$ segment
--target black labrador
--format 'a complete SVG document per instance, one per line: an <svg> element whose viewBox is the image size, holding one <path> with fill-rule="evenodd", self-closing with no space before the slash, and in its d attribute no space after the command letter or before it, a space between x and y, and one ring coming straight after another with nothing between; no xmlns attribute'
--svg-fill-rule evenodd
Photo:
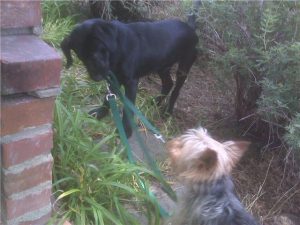
<svg viewBox="0 0 300 225"><path fill-rule="evenodd" d="M152 73L157 73L161 79L162 83L161 95L155 99L159 105L169 93L174 85L170 75L170 69L176 63L178 63L178 70L176 76L176 83L169 100L166 111L171 114L180 90L186 79L189 71L196 58L197 52L196 47L198 40L197 36L194 30L187 24L178 20L165 20L153 22L138 22L125 24L118 21L114 21L108 22L101 19L90 19L76 26L69 36L66 37L61 44L63 52L67 59L67 68L72 65L71 49L73 50L85 66L92 80L99 81L108 76L109 72L113 72L116 76L120 84L124 86L126 97L134 103L135 102L139 78ZM96 114L99 120L109 112L109 104L105 98L103 106L91 112ZM126 116L134 116L123 113L123 123L127 136L131 137L132 131L129 120Z"/></svg>

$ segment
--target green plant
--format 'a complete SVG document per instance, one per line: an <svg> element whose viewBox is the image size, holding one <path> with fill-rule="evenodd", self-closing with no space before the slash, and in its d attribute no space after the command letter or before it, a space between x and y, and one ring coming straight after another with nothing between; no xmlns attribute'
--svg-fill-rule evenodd
<svg viewBox="0 0 300 225"><path fill-rule="evenodd" d="M133 216L135 211L139 211L147 217L150 224L158 224L160 219L157 206L149 196L145 190L149 190L148 183L149 178L154 177L153 173L144 167L131 164L123 159L123 148L116 142L119 142L115 134L115 129L111 121L98 121L87 115L82 106L96 100L93 95L101 90L102 86L83 77L76 77L72 74L76 72L83 73L75 67L73 71L69 71L63 75L62 82L62 91L56 102L54 121L54 132L55 130L53 154L54 160L53 181L54 192L57 200L55 205L58 209L58 216L62 222L66 219L70 220L75 224L139 224L137 218ZM144 182L143 186L139 181L140 177ZM84 97L90 94L89 98Z"/></svg>
<svg viewBox="0 0 300 225"><path fill-rule="evenodd" d="M43 22L42 24L43 28L42 39L54 46L58 47L60 43L66 35L68 35L75 23L75 17L71 15L70 8L72 3L68 1L51 1L43 0L42 3Z"/></svg>
<svg viewBox="0 0 300 225"><path fill-rule="evenodd" d="M292 149L294 149L296 153L296 157L297 156L299 160L300 158L300 120L300 114L298 111L292 119L289 125L286 127L287 131L285 134L285 139L291 148Z"/></svg>
<svg viewBox="0 0 300 225"><path fill-rule="evenodd" d="M237 119L242 121L248 131L254 132L263 138L267 139L269 143L278 140L284 140L284 133L291 131L299 108L300 95L299 88L300 51L299 47L300 35L298 27L300 21L299 2L295 1L258 2L248 1L239 1L227 2L209 1L202 4L199 14L199 35L202 39L200 48L211 58L210 66L222 84L226 84L225 88L234 89L236 98L235 106ZM300 138L296 135L293 139ZM292 140L291 137L285 140Z"/></svg>
<svg viewBox="0 0 300 225"><path fill-rule="evenodd" d="M155 175L142 165L138 166L128 163L123 153L124 150L116 134L116 129L110 115L98 122L87 114L88 110L101 104L106 92L105 83L94 82L88 78L85 70L81 64L76 63L73 67L63 72L61 82L62 91L56 101L54 131L55 131L53 154L54 160L53 181L56 200L57 216L62 223L66 218L77 224L140 224L134 215L136 211L148 218L149 224L158 224L160 219L158 208L153 200L147 193L149 182L155 180ZM159 110L153 103L153 99L146 91L141 90L137 100L137 104L150 120L160 127L165 133L170 134L174 132L172 122L162 123ZM139 181L139 176L145 183L144 187Z"/></svg>
<svg viewBox="0 0 300 225"><path fill-rule="evenodd" d="M163 107L163 103L161 107L160 107L156 105L154 96L149 96L149 92L147 90L143 90L143 88L140 88L138 94L137 99L136 101L138 106L141 111L150 122L158 127L165 138L169 138L174 136L174 135L179 133L179 128L175 121L173 117L169 116L169 117L162 115ZM141 126L143 127L142 123Z"/></svg>
<svg viewBox="0 0 300 225"><path fill-rule="evenodd" d="M300 78L299 74L300 68L300 42L296 43L288 44L279 44L273 47L266 53L262 56L259 65L259 69L265 76L261 82L262 89L262 93L258 101L258 108L259 112L264 118L268 118L269 121L284 125L283 121L290 123L290 119L300 110L299 101L300 97L299 86Z"/></svg>

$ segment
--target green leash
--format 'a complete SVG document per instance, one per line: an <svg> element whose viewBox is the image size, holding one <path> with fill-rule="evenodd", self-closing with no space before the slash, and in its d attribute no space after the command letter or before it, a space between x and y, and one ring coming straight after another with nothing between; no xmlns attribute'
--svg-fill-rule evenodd
<svg viewBox="0 0 300 225"><path fill-rule="evenodd" d="M165 180L163 176L157 166L155 160L151 157L149 148L146 146L139 133L136 125L133 119L130 115L131 110L145 125L154 134L156 138L164 142L162 136L159 132L145 117L133 104L133 103L124 96L120 90L120 86L114 74L110 74L107 79L108 82L120 99L124 106L125 113L128 115L129 120L132 127L133 131L135 131L137 140L143 151L150 166L153 171L155 176L160 182L165 193L167 193L170 198L176 201L176 195L170 186ZM116 103L116 95L112 93L108 87L108 92L107 99L111 108L114 120L117 128L119 132L120 138L125 147L128 159L130 163L135 163L132 153L132 149L128 141L121 119L119 110ZM145 184L138 174L136 174L139 179L139 184L142 189L147 193L149 197L158 207L160 213L162 217L168 217L169 213L164 209L161 206L152 192L146 188Z"/></svg>
<svg viewBox="0 0 300 225"><path fill-rule="evenodd" d="M113 73L110 73L107 77L107 79L109 83L113 89L120 98L121 102L123 102L124 106L125 112L128 116L129 120L134 131L138 130L136 125L133 119L130 114L130 110L135 114L136 114L139 119L147 126L149 130L151 130L155 137L163 142L164 142L162 136L159 132L146 118L133 104L131 101L126 98L120 90L120 86L118 82L118 81ZM175 201L177 200L176 195L172 189L167 183L163 177L159 169L157 168L156 163L150 155L149 152L150 152L149 148L144 144L144 142L137 131L136 133L137 139L144 153L149 164L157 177L163 185L162 188L168 195L169 197ZM131 148L127 151L132 151ZM110 90L108 87L108 91L110 92Z"/></svg>
<svg viewBox="0 0 300 225"><path fill-rule="evenodd" d="M107 79L109 83L114 89L117 93L124 105L124 106L134 113L145 125L154 135L157 139L159 139L163 142L165 142L161 134L160 133L148 120L136 107L120 90L120 86L116 77L113 73L110 73ZM109 87L108 90L109 92Z"/></svg>
<svg viewBox="0 0 300 225"><path fill-rule="evenodd" d="M108 99L113 115L114 120L120 135L121 140L125 147L129 162L131 163L135 163L135 161L133 158L131 148L125 133L124 127L123 127L120 115L118 108L116 104L115 98L110 98L112 97L108 98ZM141 188L142 189L146 192L150 199L158 206L159 210L160 213L162 217L168 217L169 215L169 213L162 207L161 206L152 192L148 189L146 189L146 186L144 182L140 176L136 173L136 175L138 178L138 183Z"/></svg>

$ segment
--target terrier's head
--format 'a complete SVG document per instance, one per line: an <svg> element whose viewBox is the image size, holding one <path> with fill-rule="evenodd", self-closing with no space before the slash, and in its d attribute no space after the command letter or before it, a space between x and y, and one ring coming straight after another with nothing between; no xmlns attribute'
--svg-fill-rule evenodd
<svg viewBox="0 0 300 225"><path fill-rule="evenodd" d="M174 139L167 143L167 149L171 158L171 162L177 174L186 181L194 182L215 180L222 176L230 173L232 169L237 163L247 149L250 143L245 141L233 142L235 141L229 141L222 143L219 142L210 137L205 129L201 128L197 129L191 129L181 136Z"/></svg>

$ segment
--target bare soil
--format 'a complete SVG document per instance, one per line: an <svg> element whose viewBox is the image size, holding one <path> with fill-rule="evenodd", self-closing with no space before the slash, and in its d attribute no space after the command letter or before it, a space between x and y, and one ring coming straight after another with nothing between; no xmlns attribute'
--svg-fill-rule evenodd
<svg viewBox="0 0 300 225"><path fill-rule="evenodd" d="M235 87L234 82L227 82L226 89L210 71L202 68L199 63L195 63L191 70L187 80L182 89L176 104L173 116L181 131L182 132L189 128L193 128L200 125L208 129L212 136L221 141L230 140L249 140L253 143L250 148L237 167L233 172L233 176L237 192L243 202L249 211L255 215L264 225L272 225L274 216L284 214L300 216L300 177L299 172L290 157L287 157L286 151L282 146L274 149L262 150L264 146L255 139L245 136L245 130L239 127L234 115L234 93ZM156 95L160 89L160 81L158 77L152 76L141 79L141 86L149 91L151 94Z"/></svg>

